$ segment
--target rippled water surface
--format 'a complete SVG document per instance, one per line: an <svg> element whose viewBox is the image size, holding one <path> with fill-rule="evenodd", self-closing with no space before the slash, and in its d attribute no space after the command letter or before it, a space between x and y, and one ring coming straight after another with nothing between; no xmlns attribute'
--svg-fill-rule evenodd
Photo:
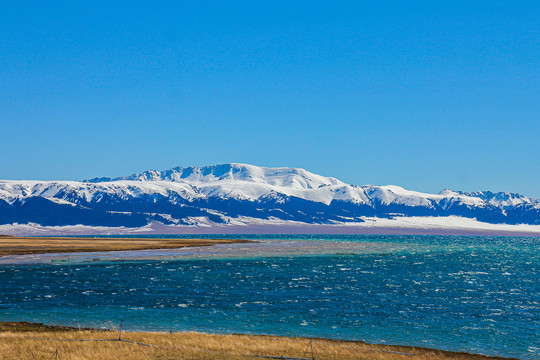
<svg viewBox="0 0 540 360"><path fill-rule="evenodd" d="M254 244L237 244L193 249L79 255L8 257L0 258L0 321L27 321L86 326L113 326L123 319L125 327L134 330L193 330L224 333L241 332L246 333L327 337L381 343L411 345L531 359L540 359L540 242L539 238L418 236L283 236L265 237L241 236L261 241Z"/></svg>

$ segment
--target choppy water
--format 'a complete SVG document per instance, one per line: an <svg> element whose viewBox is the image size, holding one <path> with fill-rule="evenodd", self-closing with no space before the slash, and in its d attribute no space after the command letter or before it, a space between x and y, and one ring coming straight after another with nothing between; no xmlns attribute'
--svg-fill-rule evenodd
<svg viewBox="0 0 540 360"><path fill-rule="evenodd" d="M114 254L67 255L17 258L0 257L0 321L34 321L55 324L90 326L112 326L124 319L124 327L134 330L191 330L225 333L234 332L338 338L380 343L410 345L530 359L540 359L540 239L508 237L390 236L285 236L265 237L241 236L261 240L259 244L240 244L174 251L119 252Z"/></svg>

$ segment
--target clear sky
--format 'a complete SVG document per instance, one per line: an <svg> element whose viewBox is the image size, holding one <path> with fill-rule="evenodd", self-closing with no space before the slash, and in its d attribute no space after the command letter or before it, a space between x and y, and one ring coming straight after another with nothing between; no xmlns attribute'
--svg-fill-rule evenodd
<svg viewBox="0 0 540 360"><path fill-rule="evenodd" d="M172 1L168 2L108 1L3 1L0 13L0 179L81 179L99 176L121 176L148 169L161 170L176 166L194 166L239 162L263 166L297 166L354 184L396 184L412 190L437 192L443 189L509 191L540 198L540 1L243 1Z"/></svg>

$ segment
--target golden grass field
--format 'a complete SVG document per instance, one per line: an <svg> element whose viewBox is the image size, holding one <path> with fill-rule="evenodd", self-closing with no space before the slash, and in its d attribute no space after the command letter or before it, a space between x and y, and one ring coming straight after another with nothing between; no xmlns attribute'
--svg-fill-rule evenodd
<svg viewBox="0 0 540 360"><path fill-rule="evenodd" d="M67 237L20 237L0 235L0 256L9 255L35 254L42 253L65 253L88 252L118 251L123 250L173 249L176 248L202 246L211 246L217 244L251 242L247 240L209 239L173 239L131 238L83 238L75 237L71 238Z"/></svg>
<svg viewBox="0 0 540 360"><path fill-rule="evenodd" d="M5 360L56 359L56 353L59 359L80 360L87 359L98 360L115 359L146 360L155 359L170 360L253 359L306 358L343 360L348 359L393 360L448 359L472 360L503 359L495 357L457 353L418 348L396 346L374 345L358 342L317 339L312 340L313 352L311 350L310 340L305 338L293 338L247 335L217 335L188 332L165 333L133 332L123 332L121 338L127 341L77 341L81 340L95 340L118 339L119 333L115 331L107 331L48 326L25 323L0 323L0 359ZM149 346L135 343L132 341L153 345Z"/></svg>

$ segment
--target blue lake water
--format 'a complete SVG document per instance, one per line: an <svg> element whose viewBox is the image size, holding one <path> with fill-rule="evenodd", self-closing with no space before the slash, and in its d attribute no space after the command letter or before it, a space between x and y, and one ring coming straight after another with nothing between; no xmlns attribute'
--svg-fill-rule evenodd
<svg viewBox="0 0 540 360"><path fill-rule="evenodd" d="M239 244L195 250L124 253L66 258L42 257L23 262L0 260L0 321L28 321L80 326L114 327L123 319L125 328L133 330L191 330L208 332L288 335L360 340L375 343L398 344L530 359L540 359L540 239L515 237L387 236L227 236L222 237L258 239L260 243L253 245Z"/></svg>

